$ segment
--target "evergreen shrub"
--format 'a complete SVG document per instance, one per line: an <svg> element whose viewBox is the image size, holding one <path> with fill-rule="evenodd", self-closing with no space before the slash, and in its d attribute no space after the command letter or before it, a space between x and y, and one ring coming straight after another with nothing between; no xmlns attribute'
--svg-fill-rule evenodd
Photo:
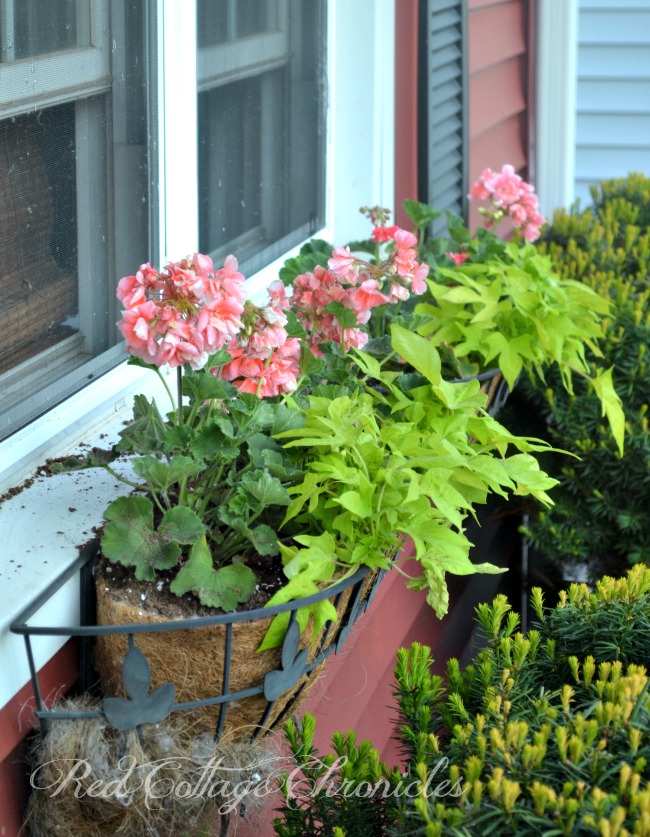
<svg viewBox="0 0 650 837"><path fill-rule="evenodd" d="M488 644L462 672L456 659L449 661L445 679L431 673L430 649L417 644L398 652L395 689L405 767L389 770L367 741L357 745L353 732L334 736L334 753L324 756L313 748L314 719L307 715L302 727L292 722L286 729L295 762L307 778L307 793L291 795L285 783L285 802L274 827L279 836L355 837L377 834L470 837L474 835L650 835L650 682L645 666L650 658L650 569L638 564L622 578L603 577L592 591L585 585L571 585L554 608L546 608L540 589L533 590L532 603L538 622L525 636L518 630L519 618L502 595L476 609Z"/></svg>
<svg viewBox="0 0 650 837"><path fill-rule="evenodd" d="M626 421L625 452L621 457L592 389L576 378L574 397L564 391L558 376L551 370L544 381L522 380L520 390L527 404L519 407L519 422L526 422L530 415L541 415L547 427L535 426L536 435L545 435L554 446L580 457L550 456L542 460L548 472L561 482L553 491L554 508L533 514L528 535L533 545L549 558L574 561L591 566L594 578L605 572L619 574L636 561L650 562L650 528L646 523L650 502L650 436L648 429L650 394L650 179L635 173L624 179L604 182L592 190L594 205L586 210L556 211L539 247L552 258L554 268L561 277L578 279L611 300L612 306L599 366L613 369L613 383L623 403ZM508 426L522 427L521 423L507 419Z"/></svg>

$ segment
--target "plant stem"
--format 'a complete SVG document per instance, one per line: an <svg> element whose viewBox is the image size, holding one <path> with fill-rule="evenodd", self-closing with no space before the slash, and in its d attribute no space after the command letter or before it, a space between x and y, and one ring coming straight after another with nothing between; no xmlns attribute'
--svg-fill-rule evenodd
<svg viewBox="0 0 650 837"><path fill-rule="evenodd" d="M136 483L121 475L110 466L106 464L102 464L101 467L109 473L113 477L123 483L135 489L141 490L145 490L146 486Z"/></svg>
<svg viewBox="0 0 650 837"><path fill-rule="evenodd" d="M178 417L179 425L183 425L183 408L182 397L183 399L182 390L182 367L179 365L177 368L177 401Z"/></svg>
<svg viewBox="0 0 650 837"><path fill-rule="evenodd" d="M159 367L155 367L155 371L162 383L166 391L171 403L172 407L176 407L176 404L170 389L164 376L161 372Z"/></svg>

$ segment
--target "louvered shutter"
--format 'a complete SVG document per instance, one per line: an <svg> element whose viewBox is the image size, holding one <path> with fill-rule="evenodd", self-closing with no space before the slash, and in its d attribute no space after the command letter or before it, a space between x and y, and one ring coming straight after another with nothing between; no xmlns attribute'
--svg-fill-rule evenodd
<svg viewBox="0 0 650 837"><path fill-rule="evenodd" d="M424 199L438 210L452 212L464 216L466 209L467 133L466 70L466 14L464 0L425 0L426 16L426 124L423 130L426 137L427 160L424 169L428 175L423 190ZM434 222L433 233L443 232L444 216Z"/></svg>

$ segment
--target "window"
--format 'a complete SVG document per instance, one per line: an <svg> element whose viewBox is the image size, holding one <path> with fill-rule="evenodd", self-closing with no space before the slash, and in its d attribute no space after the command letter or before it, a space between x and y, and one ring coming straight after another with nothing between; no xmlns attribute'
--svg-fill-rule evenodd
<svg viewBox="0 0 650 837"><path fill-rule="evenodd" d="M197 29L199 249L219 261L230 252L235 252L248 275L324 225L325 109L326 72L325 61L326 26L324 0L266 0L262 4L253 0L226 0L216 5L213 0L198 0Z"/></svg>
<svg viewBox="0 0 650 837"><path fill-rule="evenodd" d="M6 326L0 339L0 439L49 408L123 358L115 325L118 313L113 291L118 278L146 260L159 261L152 220L156 187L150 152L154 130L155 75L151 56L145 52L149 34L155 31L145 4L133 0L0 0L1 74L0 115L0 281L6 312ZM197 0L196 19L198 172L198 248L218 260L234 251L248 276L324 226L325 212L326 3L322 0L305 3L300 0Z"/></svg>
<svg viewBox="0 0 650 837"><path fill-rule="evenodd" d="M116 323L120 310L114 292L117 280L147 260L159 265L200 248L217 260L230 251L237 256L252 294L263 293L284 259L312 234L336 241L364 238L368 228L357 207L393 204L393 162L394 0L215 0L176 3L149 0L0 0L0 281L4 328L0 337L0 485L12 486L48 457L58 455L82 439L88 425L129 404L139 370L116 368L125 357Z"/></svg>
<svg viewBox="0 0 650 837"><path fill-rule="evenodd" d="M3 328L0 337L0 439L38 415L123 358L118 348L117 309L114 297L115 276L150 258L149 219L152 189L148 171L149 109L144 4L135 0L0 0L0 289L3 305Z"/></svg>

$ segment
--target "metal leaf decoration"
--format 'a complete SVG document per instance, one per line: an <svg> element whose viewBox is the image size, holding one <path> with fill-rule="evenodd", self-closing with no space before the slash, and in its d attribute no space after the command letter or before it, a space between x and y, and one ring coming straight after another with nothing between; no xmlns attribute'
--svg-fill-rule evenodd
<svg viewBox="0 0 650 837"><path fill-rule="evenodd" d="M306 648L299 652L300 628L297 621L293 621L288 629L283 642L281 656L281 668L267 673L264 678L264 696L268 702L272 702L285 692L293 688L304 674L308 656L308 649Z"/></svg>
<svg viewBox="0 0 650 837"><path fill-rule="evenodd" d="M124 658L122 669L122 679L127 698L109 697L104 699L102 706L105 717L112 726L119 730L132 729L144 723L157 723L167 716L173 708L175 697L175 687L173 683L164 684L149 694L151 683L150 668L145 655L133 645Z"/></svg>

